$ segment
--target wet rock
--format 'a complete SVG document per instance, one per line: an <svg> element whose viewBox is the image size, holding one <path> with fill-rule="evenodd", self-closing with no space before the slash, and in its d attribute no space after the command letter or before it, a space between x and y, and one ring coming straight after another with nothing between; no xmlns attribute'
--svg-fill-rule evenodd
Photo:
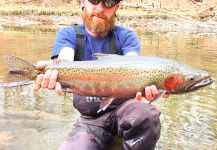
<svg viewBox="0 0 217 150"><path fill-rule="evenodd" d="M210 7L204 10L200 13L198 14L200 15L198 15L200 19L204 21L209 20L215 17L216 15L217 17L217 7L215 6L211 7Z"/></svg>

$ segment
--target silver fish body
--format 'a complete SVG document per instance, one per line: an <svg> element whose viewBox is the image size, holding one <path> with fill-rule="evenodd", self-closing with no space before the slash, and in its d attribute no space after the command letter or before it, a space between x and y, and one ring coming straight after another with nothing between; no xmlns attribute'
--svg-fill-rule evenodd
<svg viewBox="0 0 217 150"><path fill-rule="evenodd" d="M57 81L69 92L81 95L90 96L95 96L113 98L126 98L135 96L136 92L142 92L144 95L144 87L152 85L156 85L158 89L162 89L167 91L169 93L179 93L191 91L207 85L213 82L208 72L195 68L188 66L176 61L168 59L156 57L140 56L130 56L108 55L98 55L98 60L86 61L62 61L56 64L50 65L45 68L45 70L50 69L54 70L58 70L58 77ZM34 65L20 58L13 56L6 56L5 59L10 65L11 68L17 68L14 70L20 70L21 74L27 76L30 80L35 79L40 72L35 69Z"/></svg>
<svg viewBox="0 0 217 150"><path fill-rule="evenodd" d="M203 86L210 84L212 81L208 72L195 68L182 64L176 61L163 58L143 56L118 56L111 55L107 56L104 56L98 60L90 61L64 62L55 65L49 66L45 69L57 69L59 73L58 77L58 81L64 86L68 88L72 92L81 95L95 96L110 97L121 98L126 97L130 97L134 96L136 92L141 91L144 95L144 90L146 86L156 85L158 89L162 89L167 91L169 93L178 93L191 91ZM204 83L199 86L195 86L199 83Z"/></svg>

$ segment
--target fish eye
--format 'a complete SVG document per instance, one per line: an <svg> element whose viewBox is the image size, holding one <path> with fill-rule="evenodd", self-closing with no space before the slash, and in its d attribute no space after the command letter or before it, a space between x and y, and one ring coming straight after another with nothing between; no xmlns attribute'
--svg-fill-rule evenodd
<svg viewBox="0 0 217 150"><path fill-rule="evenodd" d="M187 75L186 80L193 81L195 80L195 77L192 75L189 76L188 77Z"/></svg>

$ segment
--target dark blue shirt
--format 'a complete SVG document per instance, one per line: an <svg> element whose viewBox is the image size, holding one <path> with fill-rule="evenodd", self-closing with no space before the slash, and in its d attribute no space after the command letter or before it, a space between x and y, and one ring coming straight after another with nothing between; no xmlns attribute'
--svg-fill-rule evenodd
<svg viewBox="0 0 217 150"><path fill-rule="evenodd" d="M128 29L122 27L116 26L115 25L114 36L115 34L116 45L119 50L120 50L120 54L125 54L129 52L135 52L139 54L140 52L140 46L139 41L134 32ZM90 60L94 59L93 56L94 53L110 53L109 46L108 47L109 40L110 39L106 36L102 38L96 38L89 35L84 26L83 24L82 29L82 30L85 36L84 39L85 45L84 56L84 60ZM76 49L76 34L74 28L71 26L61 29L57 34L57 35L54 47L52 53L51 57L59 56L58 55L63 47L69 47L75 49Z"/></svg>

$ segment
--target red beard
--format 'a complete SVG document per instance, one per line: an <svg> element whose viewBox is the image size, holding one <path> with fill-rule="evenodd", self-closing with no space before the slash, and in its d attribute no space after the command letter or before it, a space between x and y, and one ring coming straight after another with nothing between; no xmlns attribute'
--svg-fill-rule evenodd
<svg viewBox="0 0 217 150"><path fill-rule="evenodd" d="M94 13L88 13L85 8L84 10L83 19L84 23L88 30L94 33L98 34L105 33L113 29L115 21L115 16L114 16L110 19L106 18L108 17L106 16L102 13L92 12ZM104 19L104 21L99 21L101 22L93 20L93 18L94 16Z"/></svg>

